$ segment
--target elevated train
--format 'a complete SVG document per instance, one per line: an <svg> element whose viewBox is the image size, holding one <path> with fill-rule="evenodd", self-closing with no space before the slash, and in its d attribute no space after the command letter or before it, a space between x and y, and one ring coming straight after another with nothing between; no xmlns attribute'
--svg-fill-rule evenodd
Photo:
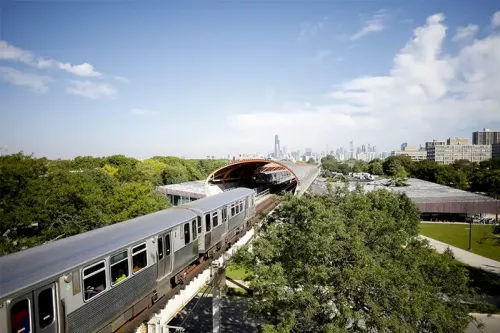
<svg viewBox="0 0 500 333"><path fill-rule="evenodd" d="M274 171L264 171L257 174L255 179L256 183L261 184L274 184L272 185L282 184L290 181L294 179L293 175L287 170L276 170Z"/></svg>
<svg viewBox="0 0 500 333"><path fill-rule="evenodd" d="M245 188L238 188L183 205L84 233L9 255L0 257L0 332L26 333L93 332L113 332L167 293L175 284L180 282L190 266L224 245L235 235L246 227L249 219L255 214L255 191Z"/></svg>

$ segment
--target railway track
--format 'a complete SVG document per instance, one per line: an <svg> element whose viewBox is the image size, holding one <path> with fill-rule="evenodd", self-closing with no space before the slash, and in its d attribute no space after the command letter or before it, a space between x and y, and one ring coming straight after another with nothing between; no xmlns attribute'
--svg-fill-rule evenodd
<svg viewBox="0 0 500 333"><path fill-rule="evenodd" d="M237 241L251 229L263 218L276 207L277 203L275 196L271 196L264 200L257 205L255 215L250 219L245 232L236 235L230 239L228 243L216 252L213 257L190 268L187 274L184 278L184 283L177 285L168 292L162 297L136 316L122 326L115 332L120 333L129 333L136 332L139 326L140 326L155 314L165 307L166 303L175 295L183 290L195 277L209 267L213 261L217 259L233 245Z"/></svg>

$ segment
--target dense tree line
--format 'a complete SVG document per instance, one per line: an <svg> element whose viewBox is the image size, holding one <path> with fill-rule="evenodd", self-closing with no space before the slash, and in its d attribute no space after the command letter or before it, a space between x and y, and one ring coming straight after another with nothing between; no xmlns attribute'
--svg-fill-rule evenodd
<svg viewBox="0 0 500 333"><path fill-rule="evenodd" d="M344 188L338 188L335 192L320 196L307 194L301 197L287 196L263 226L259 235L252 243L251 249L239 251L235 259L238 264L253 273L249 283L255 294L251 301L250 313L266 322L263 332L463 332L471 320L467 303L477 301L477 297L468 286L467 271L448 256L440 255L428 246L427 242L416 238L419 232L419 210L407 196L380 189L366 194L360 188L351 192Z"/></svg>
<svg viewBox="0 0 500 333"><path fill-rule="evenodd" d="M187 160L174 157L155 157L142 161L121 155L117 155L101 158L85 156L69 160L49 160L19 153L0 157L0 255L6 254L68 236L164 209L170 207L167 198L153 191L156 186L206 178L210 172L227 162L220 160Z"/></svg>
<svg viewBox="0 0 500 333"><path fill-rule="evenodd" d="M482 192L488 195L496 198L500 198L500 159L492 159L479 163L471 162L467 160L460 160L448 165L439 164L433 161L426 160L413 162L409 156L392 156L385 159L384 161L377 159L367 162L352 160L341 162L337 160L332 156L327 156L321 160L324 176L330 177L333 172L338 172L346 175L351 172L368 172L375 175L384 175L396 179L406 180L409 176L464 190L476 192Z"/></svg>

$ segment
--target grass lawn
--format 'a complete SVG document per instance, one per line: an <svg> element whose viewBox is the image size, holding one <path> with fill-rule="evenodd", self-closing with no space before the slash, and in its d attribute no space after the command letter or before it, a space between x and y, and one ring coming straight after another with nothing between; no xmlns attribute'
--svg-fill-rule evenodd
<svg viewBox="0 0 500 333"><path fill-rule="evenodd" d="M428 223L420 223L420 232L421 234L459 248L467 250L468 248L469 230L469 225L465 224ZM489 240L480 245L479 241L484 237L492 237L493 226L489 225L472 225L472 252L485 257L495 260L500 261L500 247L495 241Z"/></svg>
<svg viewBox="0 0 500 333"><path fill-rule="evenodd" d="M238 268L233 264L230 263L227 267L226 272L226 276L227 276L235 280L244 280L247 276L251 275L251 273L246 271L242 268Z"/></svg>

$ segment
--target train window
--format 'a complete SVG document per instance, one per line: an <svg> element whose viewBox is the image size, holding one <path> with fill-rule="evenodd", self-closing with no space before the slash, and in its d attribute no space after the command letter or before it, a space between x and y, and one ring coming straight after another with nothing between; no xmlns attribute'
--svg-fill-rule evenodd
<svg viewBox="0 0 500 333"><path fill-rule="evenodd" d="M165 237L165 246L166 252L165 250L166 256L169 256L171 252L170 235L171 234L167 234Z"/></svg>
<svg viewBox="0 0 500 333"><path fill-rule="evenodd" d="M48 326L53 323L54 317L54 309L53 288L47 288L39 293L37 302L38 302L38 319L40 330Z"/></svg>
<svg viewBox="0 0 500 333"><path fill-rule="evenodd" d="M88 267L83 270L83 281L84 299L85 301L89 300L103 291L106 290L107 282L106 284L105 262L100 262Z"/></svg>
<svg viewBox="0 0 500 333"><path fill-rule="evenodd" d="M243 211L243 206L244 208L243 202L244 201L240 201L240 211Z"/></svg>
<svg viewBox="0 0 500 333"><path fill-rule="evenodd" d="M30 303L28 299L24 299L19 301L12 306L10 314L11 316L11 333L17 333L21 332L24 333L31 333Z"/></svg>
<svg viewBox="0 0 500 333"><path fill-rule="evenodd" d="M188 244L190 242L190 238L189 223L185 223L184 226L184 236L185 244Z"/></svg>
<svg viewBox="0 0 500 333"><path fill-rule="evenodd" d="M218 212L214 212L213 214L212 212L212 223L214 228L217 227L218 223Z"/></svg>
<svg viewBox="0 0 500 333"><path fill-rule="evenodd" d="M202 232L201 216L200 218L198 215L197 222L198 234L201 234Z"/></svg>
<svg viewBox="0 0 500 333"><path fill-rule="evenodd" d="M138 272L147 266L147 253L146 244L144 243L142 244L137 246L133 248L132 249L132 260L133 272L134 274Z"/></svg>
<svg viewBox="0 0 500 333"><path fill-rule="evenodd" d="M206 232L209 232L211 230L210 215L211 214L206 214L205 216L206 228Z"/></svg>
<svg viewBox="0 0 500 333"><path fill-rule="evenodd" d="M163 259L164 254L163 247L163 239L162 237L158 237L158 256L159 260Z"/></svg>
<svg viewBox="0 0 500 333"><path fill-rule="evenodd" d="M129 274L129 270L128 255L127 250L123 252L115 255L110 258L110 265L111 285L115 284L126 279Z"/></svg>
<svg viewBox="0 0 500 333"><path fill-rule="evenodd" d="M240 210L239 209L239 203L236 203L236 215L239 214Z"/></svg>
<svg viewBox="0 0 500 333"><path fill-rule="evenodd" d="M231 206L231 217L234 216L235 216L235 206L234 202Z"/></svg>
<svg viewBox="0 0 500 333"><path fill-rule="evenodd" d="M196 221L197 220L193 220L192 223L192 230L193 240L196 240L197 236Z"/></svg>

